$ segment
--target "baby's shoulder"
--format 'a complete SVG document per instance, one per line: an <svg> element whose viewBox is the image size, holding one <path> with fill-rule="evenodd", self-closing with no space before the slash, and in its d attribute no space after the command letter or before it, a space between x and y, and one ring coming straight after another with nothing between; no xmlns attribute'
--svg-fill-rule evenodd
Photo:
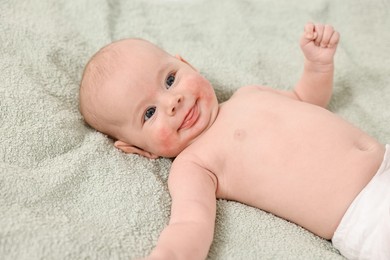
<svg viewBox="0 0 390 260"><path fill-rule="evenodd" d="M266 86L260 85L249 85L241 87L235 92L235 95L247 94L251 94L255 92L258 93L260 91L269 91L273 89L271 88Z"/></svg>
<svg viewBox="0 0 390 260"><path fill-rule="evenodd" d="M241 94L239 93L244 93L256 91L262 90L260 89L264 86L258 85L246 85L248 86L243 86L238 89L235 93Z"/></svg>
<svg viewBox="0 0 390 260"><path fill-rule="evenodd" d="M171 182L179 176L181 178L185 176L191 179L191 176L200 174L209 176L213 182L216 189L217 186L217 177L213 172L212 168L210 164L211 161L204 156L194 150L190 151L186 150L188 151L183 152L177 157L176 157L171 166L169 178L169 182ZM208 156L211 157L213 156Z"/></svg>
<svg viewBox="0 0 390 260"><path fill-rule="evenodd" d="M252 96L257 94L261 94L261 96L265 97L264 94L266 94L267 98L274 97L281 97L281 96L290 98L295 99L297 99L297 96L291 91L284 90L272 88L272 87L261 85L247 85L249 86L245 86L238 89L233 96L235 95L240 96Z"/></svg>
<svg viewBox="0 0 390 260"><path fill-rule="evenodd" d="M212 147L209 141L210 140L197 140L197 141L191 144L184 149L174 160L172 164L173 165L182 167L182 166L186 167L190 167L194 166L197 167L206 168L207 163L207 159L211 156L209 148L205 152L205 147L208 148L208 146ZM202 136L202 138L200 139L206 138Z"/></svg>

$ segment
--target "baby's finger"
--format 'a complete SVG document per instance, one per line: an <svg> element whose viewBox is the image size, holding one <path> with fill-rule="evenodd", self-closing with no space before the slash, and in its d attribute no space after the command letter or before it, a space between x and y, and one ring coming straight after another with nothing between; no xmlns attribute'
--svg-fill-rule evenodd
<svg viewBox="0 0 390 260"><path fill-rule="evenodd" d="M327 47L332 36L334 32L334 30L332 26L330 25L325 25L324 27L324 31L321 43L320 42L321 47Z"/></svg>
<svg viewBox="0 0 390 260"><path fill-rule="evenodd" d="M315 40L315 45L318 46L319 46L321 41L322 41L324 29L324 25L322 24L316 24L315 26L315 30L317 34L317 38Z"/></svg>
<svg viewBox="0 0 390 260"><path fill-rule="evenodd" d="M314 30L315 26L313 23L307 23L304 28L304 34L306 39L311 40L315 39L316 34L315 34Z"/></svg>
<svg viewBox="0 0 390 260"><path fill-rule="evenodd" d="M330 40L327 47L330 48L331 48L335 47L338 43L340 38L340 34L336 31L334 31L331 38L330 39Z"/></svg>

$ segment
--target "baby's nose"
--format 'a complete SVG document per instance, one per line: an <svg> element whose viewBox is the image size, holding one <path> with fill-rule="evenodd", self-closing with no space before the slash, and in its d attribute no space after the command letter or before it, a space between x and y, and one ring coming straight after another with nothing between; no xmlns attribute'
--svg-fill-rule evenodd
<svg viewBox="0 0 390 260"><path fill-rule="evenodd" d="M168 115L173 116L175 115L178 109L181 105L183 101L184 97L183 96L179 94L174 94L176 95L172 95L168 101L167 112Z"/></svg>

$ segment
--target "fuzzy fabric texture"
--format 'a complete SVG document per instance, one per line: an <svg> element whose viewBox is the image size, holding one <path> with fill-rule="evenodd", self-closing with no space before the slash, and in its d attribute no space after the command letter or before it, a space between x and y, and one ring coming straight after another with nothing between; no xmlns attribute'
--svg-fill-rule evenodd
<svg viewBox="0 0 390 260"><path fill-rule="evenodd" d="M111 140L85 125L78 109L78 88L83 68L91 55L104 45L121 38L140 37L153 42L173 54L180 54L201 71L212 83L220 100L226 100L238 87L250 84L262 84L281 89L290 89L299 78L304 63L298 42L305 23L311 21L332 24L342 35L336 58L334 95L329 108L386 144L390 136L390 109L390 2L383 0L360 1L352 0L303 0L299 1L269 0L63 0L52 1L32 0L2 0L0 7L0 259L133 259L147 255L153 248L170 215L170 198L166 183L171 162L167 159L150 160L134 155L126 155L115 149ZM332 244L293 224L260 210L234 202L218 200L215 236L208 259L342 259Z"/></svg>

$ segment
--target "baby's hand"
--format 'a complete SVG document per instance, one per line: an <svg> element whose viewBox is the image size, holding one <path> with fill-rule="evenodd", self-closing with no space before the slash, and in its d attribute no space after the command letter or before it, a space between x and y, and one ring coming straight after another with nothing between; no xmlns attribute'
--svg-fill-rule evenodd
<svg viewBox="0 0 390 260"><path fill-rule="evenodd" d="M339 40L340 36L338 32L334 30L332 26L330 25L307 23L304 28L304 32L301 38L300 43L301 48L307 60L321 65L333 64L333 59Z"/></svg>

